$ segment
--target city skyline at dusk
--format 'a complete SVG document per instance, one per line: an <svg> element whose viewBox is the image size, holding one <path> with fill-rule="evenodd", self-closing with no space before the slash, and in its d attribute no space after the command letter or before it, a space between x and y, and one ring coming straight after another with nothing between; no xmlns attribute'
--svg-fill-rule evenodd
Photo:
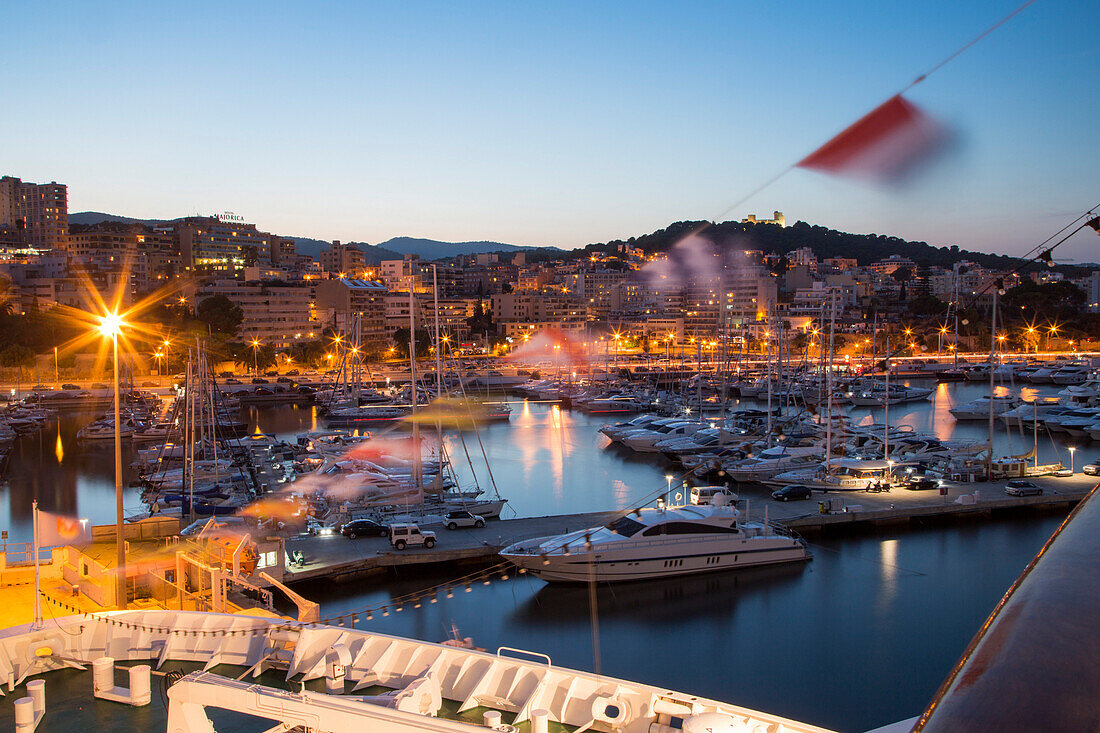
<svg viewBox="0 0 1100 733"><path fill-rule="evenodd" d="M727 208L1017 7L1007 2L960 8L943 2L908 9L853 2L843 11L800 2L769 8L713 4L686 11L657 4L541 7L480 6L477 12L430 4L385 8L338 3L315 9L193 6L185 12L136 6L37 5L4 9L9 26L21 28L0 53L22 71L8 84L20 112L9 120L5 170L29 180L66 182L70 211L97 210L145 219L229 210L280 234L376 243L401 235L567 248L650 232L683 219L737 219L782 209L790 220L1007 254L1022 254L1095 202L1097 79L1088 73L1098 52L1085 25L1070 21L1088 10L1083 3L1035 3L907 95L956 131L957 145L908 187L888 189L796 169L722 217ZM1081 233L1057 251L1066 260L1095 261L1092 239Z"/></svg>

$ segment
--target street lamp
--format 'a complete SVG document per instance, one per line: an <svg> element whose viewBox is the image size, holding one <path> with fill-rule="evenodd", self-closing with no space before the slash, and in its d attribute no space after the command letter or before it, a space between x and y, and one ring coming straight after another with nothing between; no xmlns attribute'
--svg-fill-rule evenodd
<svg viewBox="0 0 1100 733"><path fill-rule="evenodd" d="M671 500L671 482L673 478L672 474L666 474L665 476L667 483L667 492L666 494L667 500Z"/></svg>
<svg viewBox="0 0 1100 733"><path fill-rule="evenodd" d="M257 377L259 376L258 365L258 349L260 345L260 341L254 338L251 342L254 354L254 370Z"/></svg>
<svg viewBox="0 0 1100 733"><path fill-rule="evenodd" d="M1074 455L1076 448L1073 446L1069 446L1068 449L1070 454L1071 462L1070 471L1071 469L1071 474L1074 473Z"/></svg>
<svg viewBox="0 0 1100 733"><path fill-rule="evenodd" d="M114 456L116 507L116 546L118 573L116 581L116 599L120 609L126 609L127 605L126 570L125 565L123 511L121 444L120 389L118 350L118 338L124 323L119 314L109 312L100 317L100 324L98 329L103 336L111 338L113 355L113 396L114 418Z"/></svg>

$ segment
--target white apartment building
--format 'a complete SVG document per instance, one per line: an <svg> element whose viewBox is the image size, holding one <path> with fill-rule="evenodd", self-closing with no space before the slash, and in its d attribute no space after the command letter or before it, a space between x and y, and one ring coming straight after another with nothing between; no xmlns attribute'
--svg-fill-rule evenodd
<svg viewBox="0 0 1100 733"><path fill-rule="evenodd" d="M224 295L241 308L243 319L238 329L238 338L242 340L257 340L264 344L285 349L297 342L319 339L322 324L317 317L314 296L314 288L309 285L283 285L267 283L245 283L235 280L219 280L203 286L196 297L196 305L205 299L217 295Z"/></svg>

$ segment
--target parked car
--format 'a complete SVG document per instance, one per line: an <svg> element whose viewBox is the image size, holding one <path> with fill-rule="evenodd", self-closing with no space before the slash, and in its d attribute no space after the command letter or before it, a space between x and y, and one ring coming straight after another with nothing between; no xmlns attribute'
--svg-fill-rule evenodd
<svg viewBox="0 0 1100 733"><path fill-rule="evenodd" d="M421 531L417 524L398 523L390 525L390 535L391 545L400 552L410 545L422 545L427 548L433 548L436 542L436 536L433 531Z"/></svg>
<svg viewBox="0 0 1100 733"><path fill-rule="evenodd" d="M78 385L70 383L65 383L60 387L64 390L79 390L80 388Z"/></svg>
<svg viewBox="0 0 1100 733"><path fill-rule="evenodd" d="M277 383L289 384L293 382L289 377L281 376L276 379Z"/></svg>
<svg viewBox="0 0 1100 733"><path fill-rule="evenodd" d="M154 388L159 386L157 382L150 381L142 382L141 386L147 388Z"/></svg>
<svg viewBox="0 0 1100 733"><path fill-rule="evenodd" d="M111 387L105 384L101 383L94 383L91 387L91 389L110 389Z"/></svg>
<svg viewBox="0 0 1100 733"><path fill-rule="evenodd" d="M268 384L269 380L260 377L256 377L251 380L252 384Z"/></svg>
<svg viewBox="0 0 1100 733"><path fill-rule="evenodd" d="M778 501L784 501L810 499L812 496L812 488L802 485L788 485L777 490L772 493L772 498Z"/></svg>
<svg viewBox="0 0 1100 733"><path fill-rule="evenodd" d="M1062 478L1071 477L1075 474L1072 469L1067 467L1064 467L1059 469L1054 470L1051 474L1053 476Z"/></svg>
<svg viewBox="0 0 1100 733"><path fill-rule="evenodd" d="M312 395L317 392L311 387L307 386L299 386L297 389L298 394L305 395Z"/></svg>
<svg viewBox="0 0 1100 733"><path fill-rule="evenodd" d="M1013 496L1023 496L1040 495L1043 493L1043 489L1032 482L1024 480L1011 480L1007 482L1005 490L1006 493Z"/></svg>
<svg viewBox="0 0 1100 733"><path fill-rule="evenodd" d="M300 375L300 371L296 369L293 369L286 372L287 376L298 376Z"/></svg>
<svg viewBox="0 0 1100 733"><path fill-rule="evenodd" d="M270 371L264 372L264 376L269 377L277 377L278 375L278 371L274 370Z"/></svg>
<svg viewBox="0 0 1100 733"><path fill-rule="evenodd" d="M377 536L384 537L388 536L390 532L388 527L376 521L369 519L355 519L344 524L340 529L341 534L350 539L354 539L361 536Z"/></svg>
<svg viewBox="0 0 1100 733"><path fill-rule="evenodd" d="M1100 475L1100 460L1082 466L1082 473L1086 475Z"/></svg>
<svg viewBox="0 0 1100 733"><path fill-rule="evenodd" d="M49 391L53 388L45 385L36 385L30 390L36 392L45 391Z"/></svg>
<svg viewBox="0 0 1100 733"><path fill-rule="evenodd" d="M231 371L224 371L219 374L220 377L224 378L228 378L234 376L234 373Z"/></svg>
<svg viewBox="0 0 1100 733"><path fill-rule="evenodd" d="M225 384L241 384L243 383L239 380L231 378L225 380Z"/></svg>
<svg viewBox="0 0 1100 733"><path fill-rule="evenodd" d="M910 490L927 490L939 488L939 481L922 475L911 475L903 485L904 488Z"/></svg>
<svg viewBox="0 0 1100 733"><path fill-rule="evenodd" d="M464 510L452 511L445 516L445 527L450 530L455 530L461 527L472 527L479 528L484 527L485 521L483 517L476 515Z"/></svg>

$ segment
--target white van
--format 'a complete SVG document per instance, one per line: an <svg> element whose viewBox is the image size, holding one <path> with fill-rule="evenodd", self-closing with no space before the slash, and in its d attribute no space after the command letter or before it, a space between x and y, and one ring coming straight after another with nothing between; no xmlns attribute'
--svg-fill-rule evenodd
<svg viewBox="0 0 1100 733"><path fill-rule="evenodd" d="M693 505L733 505L738 499L738 495L725 486L702 486L700 487L692 487L690 493L690 500ZM724 498L715 500L720 496Z"/></svg>

